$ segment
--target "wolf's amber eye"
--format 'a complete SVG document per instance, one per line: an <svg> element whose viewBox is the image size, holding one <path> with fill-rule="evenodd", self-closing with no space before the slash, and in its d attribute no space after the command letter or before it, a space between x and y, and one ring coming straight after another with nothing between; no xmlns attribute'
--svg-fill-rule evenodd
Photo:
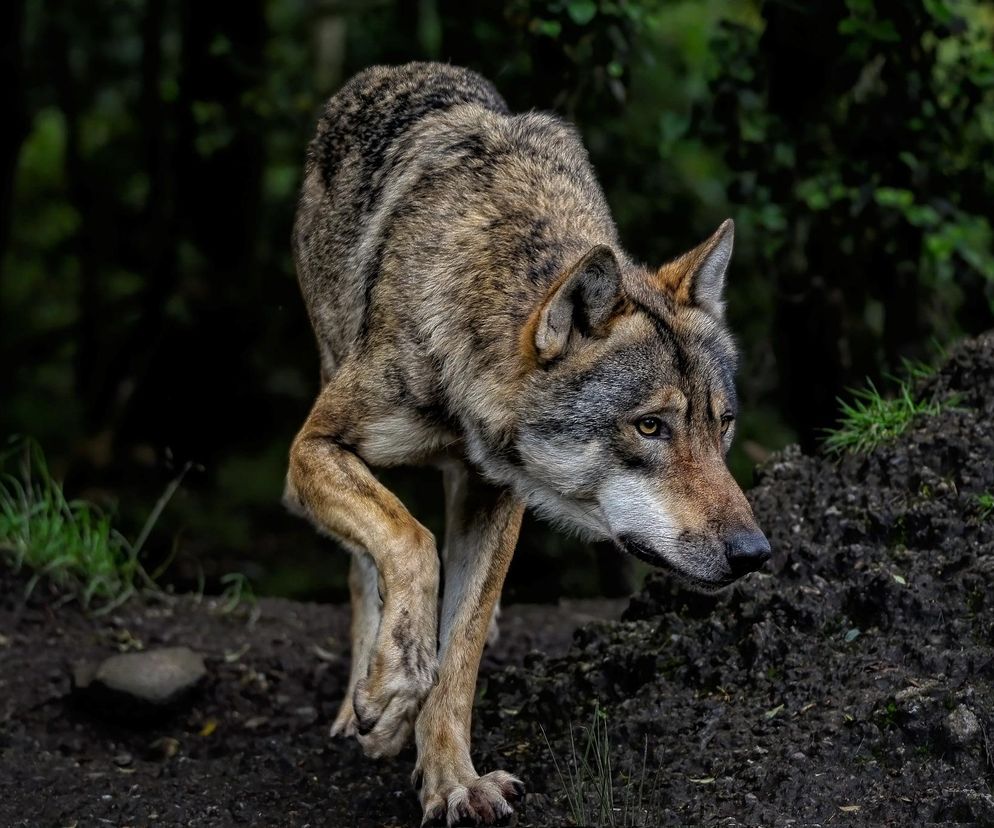
<svg viewBox="0 0 994 828"><path fill-rule="evenodd" d="M639 419L637 423L637 428L642 436L650 438L664 438L669 436L669 430L659 417L647 416Z"/></svg>
<svg viewBox="0 0 994 828"><path fill-rule="evenodd" d="M727 412L722 415L720 420L721 426L721 432L723 436L726 435L735 418L730 412Z"/></svg>

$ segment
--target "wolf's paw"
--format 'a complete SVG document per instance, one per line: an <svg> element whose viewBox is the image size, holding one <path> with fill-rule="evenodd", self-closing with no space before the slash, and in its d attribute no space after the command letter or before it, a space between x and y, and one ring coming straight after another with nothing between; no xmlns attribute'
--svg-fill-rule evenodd
<svg viewBox="0 0 994 828"><path fill-rule="evenodd" d="M412 734L417 716L423 701L434 685L437 674L437 664L433 656L418 660L419 669L406 669L400 665L387 669L372 669L367 677L358 682L353 698L353 705L357 738L366 755L374 758L394 756L401 750Z"/></svg>
<svg viewBox="0 0 994 828"><path fill-rule="evenodd" d="M330 730L330 737L351 737L356 735L357 731L357 724L353 701L352 694L348 694L342 703Z"/></svg>
<svg viewBox="0 0 994 828"><path fill-rule="evenodd" d="M495 771L480 777L465 780L463 784L440 785L433 790L423 789L421 796L424 813L422 826L479 826L510 825L514 817L514 806L523 801L525 790L523 783L511 774L503 771Z"/></svg>

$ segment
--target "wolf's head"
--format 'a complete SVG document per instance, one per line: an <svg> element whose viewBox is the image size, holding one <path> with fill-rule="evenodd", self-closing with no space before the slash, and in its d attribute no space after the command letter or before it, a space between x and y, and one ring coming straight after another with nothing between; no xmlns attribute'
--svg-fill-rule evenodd
<svg viewBox="0 0 994 828"><path fill-rule="evenodd" d="M524 495L544 515L597 537L606 537L645 561L669 568L691 587L713 592L761 566L771 553L768 542L755 523L750 506L725 465L725 455L734 436L737 406L734 382L736 359L734 344L724 322L722 292L733 243L733 223L727 220L708 241L655 272L620 261L608 246L591 248L553 287L523 333L522 347L535 360L520 416L517 445Z"/></svg>

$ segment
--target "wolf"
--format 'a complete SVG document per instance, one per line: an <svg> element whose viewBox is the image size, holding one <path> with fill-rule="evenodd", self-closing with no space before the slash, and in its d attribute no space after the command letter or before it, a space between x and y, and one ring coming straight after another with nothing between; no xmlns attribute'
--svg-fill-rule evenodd
<svg viewBox="0 0 994 828"><path fill-rule="evenodd" d="M439 63L365 69L329 99L307 153L292 242L298 279L320 351L322 389L290 449L285 502L351 551L352 661L348 691L331 732L356 737L369 757L395 755L413 735L418 749L414 778L427 824L496 824L507 820L525 792L521 781L502 769L479 775L470 753L471 714L480 659L526 507L586 537L611 540L621 549L668 571L694 589L715 592L762 565L771 551L724 459L736 429L735 347L724 318L723 287L733 247L733 222L725 221L709 239L663 267L649 268L626 255L577 129L556 116L534 111L514 115L491 83L473 72ZM447 505L442 547L372 472L401 464L441 467Z"/></svg>

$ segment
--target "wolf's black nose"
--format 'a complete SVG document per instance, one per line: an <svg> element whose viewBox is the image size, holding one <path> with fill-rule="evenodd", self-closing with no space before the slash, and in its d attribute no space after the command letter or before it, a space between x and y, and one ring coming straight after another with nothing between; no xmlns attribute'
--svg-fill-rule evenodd
<svg viewBox="0 0 994 828"><path fill-rule="evenodd" d="M736 578L757 570L771 557L771 550L768 540L761 531L742 531L732 535L726 542L726 556L733 574Z"/></svg>

